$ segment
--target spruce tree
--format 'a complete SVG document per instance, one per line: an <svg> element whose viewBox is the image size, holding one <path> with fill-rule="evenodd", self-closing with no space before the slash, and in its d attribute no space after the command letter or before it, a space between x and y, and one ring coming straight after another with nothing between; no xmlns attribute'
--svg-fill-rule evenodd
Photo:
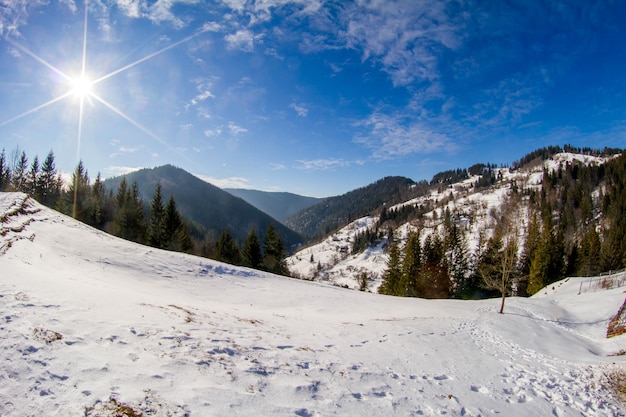
<svg viewBox="0 0 626 417"><path fill-rule="evenodd" d="M11 170L9 166L8 162L6 158L5 149L3 148L0 154L0 192L5 191L8 189L11 183Z"/></svg>
<svg viewBox="0 0 626 417"><path fill-rule="evenodd" d="M28 160L25 151L22 151L20 155L15 157L15 163L12 170L12 190L20 192L28 192L27 186L28 182L27 180ZM15 152L20 152L17 148Z"/></svg>
<svg viewBox="0 0 626 417"><path fill-rule="evenodd" d="M421 265L421 244L419 234L419 232L414 231L410 231L407 237L407 241L404 248L404 254L402 264L402 278L400 284L400 290L404 296L413 297L419 297L424 295L419 293L418 284L418 278Z"/></svg>
<svg viewBox="0 0 626 417"><path fill-rule="evenodd" d="M263 259L261 251L261 245L255 230L254 227L252 227L243 245L242 252L243 264L246 266L257 269L261 267ZM313 255L311 255L312 260Z"/></svg>
<svg viewBox="0 0 626 417"><path fill-rule="evenodd" d="M263 263L264 269L270 272L281 275L287 275L288 271L284 262L285 254L285 249L283 240L272 224L270 224L267 229L264 238L264 246Z"/></svg>
<svg viewBox="0 0 626 417"><path fill-rule="evenodd" d="M41 172L39 178L39 188L41 195L41 202L48 207L54 207L56 204L61 192L62 184L61 176L57 174L54 158L54 154L51 149L41 167Z"/></svg>
<svg viewBox="0 0 626 417"><path fill-rule="evenodd" d="M151 246L158 248L163 248L165 241L165 215L161 190L161 184L157 182L157 184L150 208L150 214L147 232L147 243Z"/></svg>
<svg viewBox="0 0 626 417"><path fill-rule="evenodd" d="M42 200L39 177L40 177L40 170L39 159L36 155L32 163L29 171L26 177L26 183L25 187L29 195L39 202L43 201Z"/></svg>
<svg viewBox="0 0 626 417"><path fill-rule="evenodd" d="M176 250L180 250L180 246L178 241L177 230L182 226L182 220L176 206L176 203L172 195L170 196L166 205L164 215L164 232L162 245L165 248Z"/></svg>
<svg viewBox="0 0 626 417"><path fill-rule="evenodd" d="M83 164L82 160L80 160L76 167L75 171L73 172L72 177L65 200L67 205L65 207L66 210L70 210L72 217L83 222L86 222L88 217L87 209L91 191L88 173Z"/></svg>
<svg viewBox="0 0 626 417"><path fill-rule="evenodd" d="M217 260L223 262L231 264L239 264L241 260L241 256L237 245L231 234L229 229L223 229L216 243L216 249L215 251Z"/></svg>
<svg viewBox="0 0 626 417"><path fill-rule="evenodd" d="M404 294L400 287L402 276L402 265L400 257L400 250L396 242L391 242L389 249L389 257L387 261L387 268L382 277L382 282L378 292L385 295L404 296Z"/></svg>

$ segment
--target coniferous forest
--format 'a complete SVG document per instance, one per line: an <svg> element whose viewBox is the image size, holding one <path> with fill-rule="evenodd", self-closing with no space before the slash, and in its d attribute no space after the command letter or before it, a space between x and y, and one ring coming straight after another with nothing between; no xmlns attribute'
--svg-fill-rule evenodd
<svg viewBox="0 0 626 417"><path fill-rule="evenodd" d="M124 176L115 192L106 188L99 172L93 182L84 164L79 161L68 184L64 183L56 169L54 152L50 151L42 164L37 155L31 161L25 152L15 148L8 157L4 148L0 154L0 191L13 191L24 192L39 202L89 225L124 239L158 248L189 253L237 265L246 266L284 275L289 274L283 262L286 252L284 240L271 224L263 234L264 238L262 243L256 230L252 227L242 246L233 238L228 228L222 229L217 239L212 239L213 231L208 231L205 236L193 236L187 221L179 214L174 196L163 196L159 182L150 202L143 201L136 182L129 184Z"/></svg>
<svg viewBox="0 0 626 417"><path fill-rule="evenodd" d="M590 276L626 268L626 154L622 153L603 164L585 164L575 161L562 164L554 170L543 169L543 180L539 188L525 189L514 183L510 184L512 191L497 213L491 213L496 224L492 235L480 243L475 253L470 253L458 214L445 209L441 222L443 228L421 240L419 236L424 213L431 211L433 207L405 206L401 209L390 211L383 209L377 228L395 228L408 221L417 226L417 232L410 232L403 247L399 248L391 232L388 263L379 292L388 295L434 298L472 298L501 295L509 295L532 295L544 287L567 276ZM568 152L599 156L617 155L622 150L614 149L596 150L575 148L567 146L543 148L527 155L512 165L511 170L519 170L530 164L540 164L555 153ZM503 179L496 172L496 165L474 165L474 175L480 174L474 186L478 189L496 184ZM436 174L431 185L450 184L470 177L467 170L455 170ZM525 232L520 234L520 211L521 206L527 207ZM362 243L365 236L358 236L355 241Z"/></svg>

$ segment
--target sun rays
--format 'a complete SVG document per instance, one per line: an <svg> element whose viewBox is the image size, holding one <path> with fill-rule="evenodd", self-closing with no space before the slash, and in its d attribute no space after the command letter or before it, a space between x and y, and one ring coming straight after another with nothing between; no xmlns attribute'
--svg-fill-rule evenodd
<svg viewBox="0 0 626 417"><path fill-rule="evenodd" d="M76 77L68 74L21 44L9 38L4 39L17 50L33 59L60 77L67 90L61 94L28 110L22 112L0 123L0 128L67 99L71 99L78 102L78 120L76 144L76 153L77 161L80 160L80 152L82 137L85 101L89 101L91 104L99 103L149 136L170 150L176 149L162 139L97 93L96 88L98 84L151 59L196 37L205 32L203 28L184 38L169 45L95 79L90 78L88 71L88 46L87 42L88 34L88 0L84 0L84 12L82 46L81 67L76 69Z"/></svg>

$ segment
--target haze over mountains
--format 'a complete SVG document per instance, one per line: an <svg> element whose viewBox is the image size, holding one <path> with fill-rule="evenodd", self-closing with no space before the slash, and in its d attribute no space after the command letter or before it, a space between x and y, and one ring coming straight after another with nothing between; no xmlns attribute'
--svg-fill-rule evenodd
<svg viewBox="0 0 626 417"><path fill-rule="evenodd" d="M272 192L235 188L224 188L225 191L244 200L253 206L266 213L278 221L283 222L291 216L306 208L317 204L324 200L323 198L309 197L286 192Z"/></svg>

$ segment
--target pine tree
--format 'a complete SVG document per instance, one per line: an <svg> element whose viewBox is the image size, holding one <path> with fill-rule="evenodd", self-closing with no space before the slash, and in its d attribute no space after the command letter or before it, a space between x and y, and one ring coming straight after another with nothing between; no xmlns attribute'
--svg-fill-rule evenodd
<svg viewBox="0 0 626 417"><path fill-rule="evenodd" d="M601 249L601 240L594 226L588 228L587 232L583 236L580 243L580 247L578 253L577 266L576 271L581 276L592 276L598 274L600 271Z"/></svg>
<svg viewBox="0 0 626 417"><path fill-rule="evenodd" d="M469 272L468 253L467 243L462 231L455 222L450 221L446 229L446 237L445 241L447 262L449 269L450 277L454 286L454 292L457 297L470 291L469 283L466 279Z"/></svg>
<svg viewBox="0 0 626 417"><path fill-rule="evenodd" d="M88 219L87 223L98 228L102 228L107 217L105 206L106 204L106 196L105 187L100 174L98 173L91 190L91 193L88 210Z"/></svg>
<svg viewBox="0 0 626 417"><path fill-rule="evenodd" d="M389 257L387 263L387 268L382 277L382 283L379 289L379 293L385 295L404 296L404 294L400 287L402 276L402 266L400 256L400 250L396 242L392 242L389 247Z"/></svg>
<svg viewBox="0 0 626 417"><path fill-rule="evenodd" d="M267 228L264 238L264 248L263 263L264 269L270 272L281 275L287 275L288 271L286 265L284 264L285 252L284 242L280 236L276 231L272 223Z"/></svg>
<svg viewBox="0 0 626 417"><path fill-rule="evenodd" d="M41 202L48 207L54 207L56 204L61 192L62 184L62 180L55 167L54 154L51 149L41 167L41 171L38 182L39 182L39 188L41 195Z"/></svg>
<svg viewBox="0 0 626 417"><path fill-rule="evenodd" d="M165 214L161 190L161 184L157 182L157 184L150 208L150 214L147 232L147 243L151 246L158 248L163 248L165 241Z"/></svg>
<svg viewBox="0 0 626 417"><path fill-rule="evenodd" d="M176 206L176 203L172 195L170 196L166 205L164 215L164 232L162 244L164 248L175 250L179 250L180 247L176 233L179 228L182 224L182 220Z"/></svg>
<svg viewBox="0 0 626 417"><path fill-rule="evenodd" d="M27 178L28 160L25 151L22 151L18 158L17 154L12 172L12 190L20 192L28 192L27 186L28 184ZM15 152L20 152L17 148Z"/></svg>
<svg viewBox="0 0 626 417"><path fill-rule="evenodd" d="M433 233L425 238L422 252L423 262L418 278L417 288L421 297L428 298L446 298L450 295L451 289L447 260L445 254L445 246L443 241L438 233Z"/></svg>
<svg viewBox="0 0 626 417"><path fill-rule="evenodd" d="M11 170L9 166L8 162L6 158L5 149L3 148L0 154L0 192L5 191L8 189L11 183Z"/></svg>
<svg viewBox="0 0 626 417"><path fill-rule="evenodd" d="M41 202L42 199L39 179L40 175L40 170L39 159L36 155L32 163L29 171L26 177L26 182L25 187L29 195L39 202Z"/></svg>
<svg viewBox="0 0 626 417"><path fill-rule="evenodd" d="M410 231L407 237L407 241L404 248L404 254L402 264L402 276L399 289L403 296L414 297L419 297L423 295L419 293L418 286L418 278L421 265L421 244L419 234L419 232L414 231Z"/></svg>
<svg viewBox="0 0 626 417"><path fill-rule="evenodd" d="M254 227L252 227L243 245L242 252L243 264L246 266L257 269L262 266L263 257L261 251L261 245L255 230ZM313 260L313 255L311 255L311 263Z"/></svg>
<svg viewBox="0 0 626 417"><path fill-rule="evenodd" d="M229 229L223 229L216 243L216 257L218 261L225 262L231 264L239 264L241 260L239 249L232 236Z"/></svg>
<svg viewBox="0 0 626 417"><path fill-rule="evenodd" d="M91 191L88 173L83 164L82 160L80 160L73 174L65 199L67 204L65 207L66 210L71 210L72 217L85 223L88 217L87 209Z"/></svg>
<svg viewBox="0 0 626 417"><path fill-rule="evenodd" d="M551 258L553 252L551 246L553 241L552 230L552 224L550 215L544 217L543 229L540 236L537 247L534 252L531 262L527 291L529 295L535 294L550 282Z"/></svg>

